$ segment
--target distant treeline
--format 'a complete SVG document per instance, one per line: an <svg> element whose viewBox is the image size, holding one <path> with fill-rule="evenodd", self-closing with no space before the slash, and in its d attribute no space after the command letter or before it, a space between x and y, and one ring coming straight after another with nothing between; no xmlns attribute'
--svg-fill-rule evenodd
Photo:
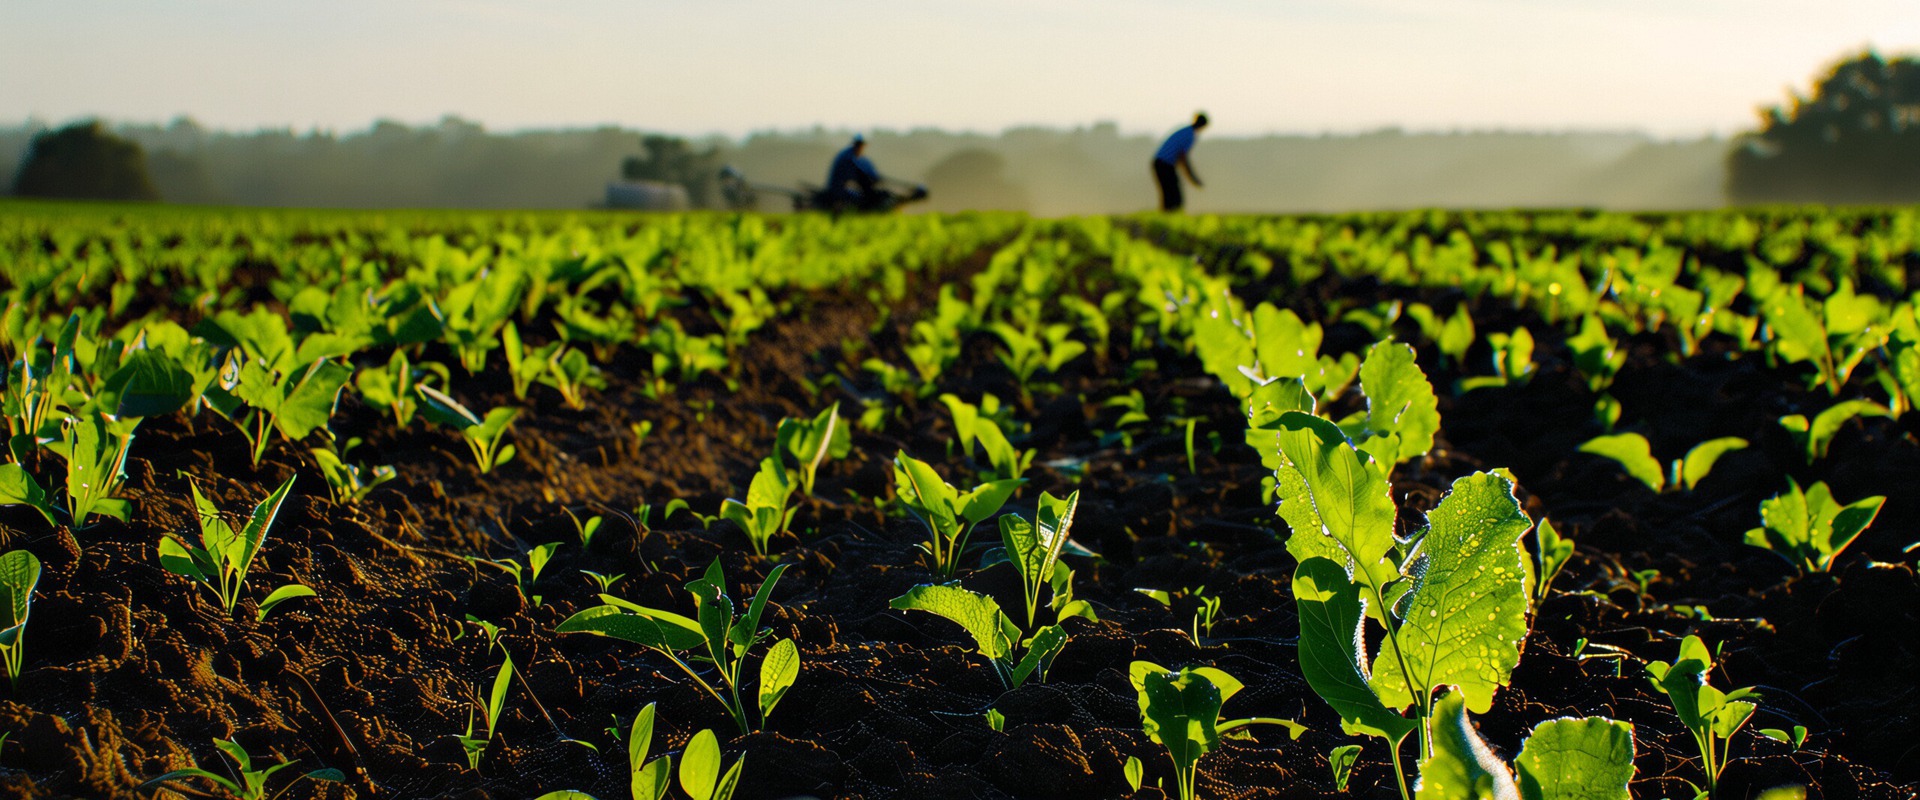
<svg viewBox="0 0 1920 800"><path fill-rule="evenodd" d="M1685 209L1723 205L1727 140L1667 141L1625 133L1411 133L1389 130L1347 135L1203 136L1192 160L1207 188L1189 193L1192 211L1286 212L1423 207L1599 207L1619 209ZM643 156L642 131L614 128L497 133L455 117L418 128L389 122L348 134L278 130L238 133L205 129L185 119L166 125L117 125L109 130L143 147L152 184L164 201L181 203L329 207L584 208L600 202L606 182L621 179L624 162ZM1029 128L988 135L929 130L868 132L868 155L890 176L930 185L930 209L1009 208L1047 215L1148 210L1156 200L1147 162L1161 135L1126 135L1109 123L1068 130ZM819 183L833 154L851 132L814 130L690 141L690 149L737 168L759 184ZM0 129L0 187L10 187L33 136L48 126L29 124Z"/></svg>

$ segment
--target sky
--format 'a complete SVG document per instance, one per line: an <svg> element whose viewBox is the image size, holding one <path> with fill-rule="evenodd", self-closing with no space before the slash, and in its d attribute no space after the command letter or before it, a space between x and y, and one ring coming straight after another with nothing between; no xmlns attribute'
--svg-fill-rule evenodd
<svg viewBox="0 0 1920 800"><path fill-rule="evenodd" d="M909 0L330 0L7 0L0 4L0 124L98 117L118 122L166 122L184 114L211 128L357 131L380 119L426 124L451 113L497 130L615 125L683 134L741 136L757 130L938 128L994 133L1015 126L1073 127L1111 120L1128 132L1165 132L1200 108L1212 114L1214 135L1351 132L1397 127L1409 130L1613 130L1677 137L1732 134L1754 126L1757 108L1784 100L1837 60L1871 46L1889 55L1920 52L1920 12L1911 0Z"/></svg>

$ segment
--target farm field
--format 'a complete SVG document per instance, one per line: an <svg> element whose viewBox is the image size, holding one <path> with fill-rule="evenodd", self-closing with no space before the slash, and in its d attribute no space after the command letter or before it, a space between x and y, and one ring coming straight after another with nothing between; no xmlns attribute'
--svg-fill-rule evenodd
<svg viewBox="0 0 1920 800"><path fill-rule="evenodd" d="M0 647L13 680L0 690L0 797L121 797L167 773L196 766L231 781L234 748L271 776L292 797L632 797L756 798L1353 797L1474 797L1468 787L1518 786L1521 796L1751 798L1790 785L1815 798L1911 798L1919 789L1920 541L1920 323L1915 313L1920 214L1908 209L1786 209L1677 214L1418 212L1286 217L819 216L275 212L17 204L0 206L7 449L0 473ZM164 786L225 796L211 779L177 775Z"/></svg>

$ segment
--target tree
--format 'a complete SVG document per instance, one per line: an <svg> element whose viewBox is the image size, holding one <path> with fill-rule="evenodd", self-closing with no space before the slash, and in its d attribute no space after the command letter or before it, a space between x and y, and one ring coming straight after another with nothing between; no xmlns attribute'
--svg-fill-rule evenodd
<svg viewBox="0 0 1920 800"><path fill-rule="evenodd" d="M1028 202L1026 189L1005 177L1005 160L993 151L977 148L966 148L954 152L930 168L926 174L926 182L933 190L931 208L938 211L990 210L1026 210Z"/></svg>
<svg viewBox="0 0 1920 800"><path fill-rule="evenodd" d="M148 174L145 154L138 144L109 133L97 119L36 135L30 145L22 167L15 180L13 191L18 196L64 199L127 200L156 200L160 198Z"/></svg>
<svg viewBox="0 0 1920 800"><path fill-rule="evenodd" d="M1728 158L1727 196L1735 202L1904 203L1920 201L1920 61L1905 57L1888 60L1871 50L1836 64L1815 86L1811 97L1793 95L1789 104L1764 110L1761 131L1742 136Z"/></svg>
<svg viewBox="0 0 1920 800"><path fill-rule="evenodd" d="M710 147L703 151L695 151L686 140L670 136L649 134L643 136L641 141L645 157L631 156L622 162L622 175L626 180L660 182L684 186L694 207L708 207L713 198L720 165L718 147Z"/></svg>

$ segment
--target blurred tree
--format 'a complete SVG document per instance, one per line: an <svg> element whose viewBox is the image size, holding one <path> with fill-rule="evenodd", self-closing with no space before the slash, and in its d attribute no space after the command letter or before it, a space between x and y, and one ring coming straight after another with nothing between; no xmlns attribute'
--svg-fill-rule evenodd
<svg viewBox="0 0 1920 800"><path fill-rule="evenodd" d="M717 196L717 181L721 158L717 147L709 147L703 151L696 151L685 139L662 135L648 134L642 136L641 143L646 156L628 156L622 163L622 175L626 180L660 182L684 186L693 207L708 207Z"/></svg>
<svg viewBox="0 0 1920 800"><path fill-rule="evenodd" d="M1824 203L1906 203L1920 201L1920 62L1912 58L1885 59L1870 51L1839 63L1815 85L1812 97L1795 95L1788 106L1769 107L1762 115L1762 130L1742 136L1728 157L1727 195L1735 203L1805 202Z"/></svg>
<svg viewBox="0 0 1920 800"><path fill-rule="evenodd" d="M1024 187L1009 180L1005 174L1005 160L998 154L982 148L965 148L951 154L929 168L924 179L931 192L929 209L939 211L989 210L1026 210L1028 206L1027 192Z"/></svg>
<svg viewBox="0 0 1920 800"><path fill-rule="evenodd" d="M160 197L148 175L145 155L139 145L109 133L97 119L35 135L12 188L16 195L27 197L110 200L156 200Z"/></svg>

